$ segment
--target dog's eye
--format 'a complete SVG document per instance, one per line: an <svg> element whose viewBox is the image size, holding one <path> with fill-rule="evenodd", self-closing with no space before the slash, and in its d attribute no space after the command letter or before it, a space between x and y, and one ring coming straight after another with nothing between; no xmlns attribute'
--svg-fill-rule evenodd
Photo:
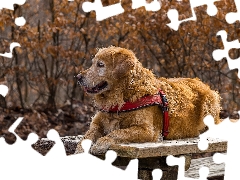
<svg viewBox="0 0 240 180"><path fill-rule="evenodd" d="M103 62L97 62L97 67L104 67L105 66Z"/></svg>

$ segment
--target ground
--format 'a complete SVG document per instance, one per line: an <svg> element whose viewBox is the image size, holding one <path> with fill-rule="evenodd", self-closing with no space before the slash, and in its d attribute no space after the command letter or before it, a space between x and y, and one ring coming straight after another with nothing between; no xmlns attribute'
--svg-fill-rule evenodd
<svg viewBox="0 0 240 180"><path fill-rule="evenodd" d="M40 138L46 137L47 132L51 129L55 129L59 132L60 136L72 136L76 135L83 134L88 130L90 122L91 122L91 118L95 113L95 109L89 104L82 104L73 105L72 109L70 105L66 105L58 109L58 113L52 113L48 111L41 111L41 106L36 110L32 111L32 110L21 109L17 108L11 109L4 109L0 108L0 136L4 136L7 142L11 144L15 142L15 138L13 135L9 134L7 130L18 117L24 117L24 119L15 132L23 139L26 140L29 133L33 132L37 133Z"/></svg>

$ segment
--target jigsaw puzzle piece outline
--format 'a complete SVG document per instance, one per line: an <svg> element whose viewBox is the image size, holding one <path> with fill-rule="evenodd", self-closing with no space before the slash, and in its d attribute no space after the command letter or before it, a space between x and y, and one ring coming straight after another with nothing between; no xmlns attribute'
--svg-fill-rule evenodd
<svg viewBox="0 0 240 180"><path fill-rule="evenodd" d="M2 153L4 154L9 153L14 155L11 155L15 157L15 153L14 153L16 150L16 148L19 153L20 152L24 153L26 151L21 149L23 149L23 144L27 145L27 146L31 147L31 144L37 141L38 137L35 133L30 133L27 139L27 141L24 141L20 138L18 136L15 132L16 127L20 124L23 119L23 117L19 117L10 127L8 130L11 133L15 135L17 140L15 141L18 142L13 145L9 145L1 146L0 151L1 151L0 155ZM34 149L29 148L29 152L25 154L27 155L32 154L32 153L37 154L36 152L32 151ZM15 148L13 148L14 146Z"/></svg>
<svg viewBox="0 0 240 180"><path fill-rule="evenodd" d="M66 153L63 142L62 142L58 132L54 129L50 129L47 134L47 137L50 141L51 140L55 142L54 146L50 149L46 155L47 156L56 157L56 158L60 156L66 156Z"/></svg>
<svg viewBox="0 0 240 180"><path fill-rule="evenodd" d="M236 22L237 20L240 21L240 1L238 0L234 0L237 10L237 12L231 12L226 14L225 18L228 23L228 24L232 24Z"/></svg>
<svg viewBox="0 0 240 180"><path fill-rule="evenodd" d="M22 5L27 1L25 0L7 0L3 3L0 3L0 10L4 8L12 10L14 10L14 4Z"/></svg>
<svg viewBox="0 0 240 180"><path fill-rule="evenodd" d="M238 141L239 142L240 133L239 128L240 130L240 121L235 122L231 122L229 118L224 119L220 124L216 125L212 122L214 121L212 116L206 116L204 119L204 123L209 127L208 131L207 131L200 135L200 139L199 143L203 142L201 141L204 141L204 143L208 143L207 138L220 138L228 141L227 154L219 153L215 153L213 157L214 162L217 164L221 163L225 163L225 173L224 178L225 180L238 179L240 178L240 174L239 169L236 163L240 161L240 156L239 151L240 153L240 147L235 145ZM199 149L204 150L206 149L203 149L199 148ZM240 114L240 110L238 113Z"/></svg>
<svg viewBox="0 0 240 180"><path fill-rule="evenodd" d="M168 157L167 155L166 161L169 166L173 166L177 165L178 167L178 173L177 180L197 180L195 179L187 177L185 177L185 158L184 156L176 157L172 156L174 155L169 155ZM199 178L198 180L207 180L207 179L209 172L209 168L207 167L202 166L199 170Z"/></svg>
<svg viewBox="0 0 240 180"><path fill-rule="evenodd" d="M19 17L15 19L15 24L18 26L24 26L26 23L26 21L24 17Z"/></svg>
<svg viewBox="0 0 240 180"><path fill-rule="evenodd" d="M84 12L96 11L96 19L97 21L101 21L110 17L118 15L123 13L124 11L123 7L121 5L121 1L118 3L112 5L106 6L104 7L101 1L102 0L96 0L93 2L85 2L82 4L82 8Z"/></svg>
<svg viewBox="0 0 240 180"><path fill-rule="evenodd" d="M213 161L217 164L221 164L226 162L226 159L227 155L220 153L215 153L213 156Z"/></svg>
<svg viewBox="0 0 240 180"><path fill-rule="evenodd" d="M14 4L22 5L25 4L26 0L8 0L3 3L0 3L0 10L4 8L7 9L14 10ZM26 21L24 17L19 17L15 19L15 23L17 26L21 26L25 25Z"/></svg>
<svg viewBox="0 0 240 180"><path fill-rule="evenodd" d="M90 148L92 143L91 140L85 139L81 142L82 149L83 147L84 152L82 153L71 155L68 157L75 159L75 161L80 161L84 162L84 168L87 168L86 172L83 172L87 178L86 179L86 180L91 179L100 179L111 180L113 179L112 174L114 174L114 179L119 180L125 179L128 180L137 180L138 160L139 159L134 159L130 161L126 169L124 170L118 168L112 165L112 162L116 160L117 155L115 151L110 150L106 152L105 156L105 160L103 160L89 153ZM92 172L94 168L94 173L92 173ZM110 171L111 173L108 172ZM135 172L137 173L132 173Z"/></svg>
<svg viewBox="0 0 240 180"><path fill-rule="evenodd" d="M160 180L162 177L163 173L161 169L154 169L152 172L152 174L153 180Z"/></svg>
<svg viewBox="0 0 240 180"><path fill-rule="evenodd" d="M8 129L6 133L6 131L4 127L1 127L1 133L4 129L5 133L4 131L3 135L0 136L0 139L2 136L5 140L5 142L10 144L12 143L8 142L7 141L5 138L6 136L5 135L9 136L10 135L15 137L15 139L17 139L16 135L12 132L11 133ZM8 94L9 88L5 85L0 85L0 95L4 97ZM7 127L11 122L9 121L10 120L5 117L4 120L8 120L8 122L5 124L8 124ZM14 123L12 123L11 127L13 124Z"/></svg>
<svg viewBox="0 0 240 180"><path fill-rule="evenodd" d="M229 57L229 50L234 48L239 49L240 49L240 44L238 39L233 41L227 41L227 32L224 30L220 30L217 34L217 36L221 36L222 41L223 43L224 49L220 49L214 50L212 54L213 58L217 61L222 60L224 58L228 59L227 60L228 66L230 70L237 69L238 69L238 76L240 79L240 56L239 58L234 60Z"/></svg>
<svg viewBox="0 0 240 180"><path fill-rule="evenodd" d="M16 47L21 47L19 43L15 42L12 42L10 45L10 52L5 52L4 54L0 53L0 57L1 56L8 58L12 58L13 56L12 52L13 54L13 49Z"/></svg>
<svg viewBox="0 0 240 180"><path fill-rule="evenodd" d="M204 0L198 1L194 0L190 0L192 15L192 17L185 19L179 21L179 14L177 10L175 9L170 9L167 13L167 15L169 19L171 22L166 25L170 27L170 28L176 31L178 30L181 23L188 21L196 21L197 19L197 17L194 8L205 5L207 5L207 12L209 16L215 16L217 13L217 7L213 3L221 0Z"/></svg>
<svg viewBox="0 0 240 180"><path fill-rule="evenodd" d="M208 149L208 138L212 138L224 140L228 141L228 137L223 133L226 129L227 126L229 129L229 123L231 123L228 117L219 124L216 124L215 125L213 116L209 115L207 115L203 120L206 126L208 126L208 129L213 129L209 131L209 130L199 135L200 140L199 140L198 144L198 148L203 151L207 149Z"/></svg>
<svg viewBox="0 0 240 180"><path fill-rule="evenodd" d="M147 3L146 0L132 0L132 9L136 9L144 6L147 12L148 11L159 11L161 9L161 5L160 1L156 0L154 0L150 3Z"/></svg>
<svg viewBox="0 0 240 180"><path fill-rule="evenodd" d="M4 97L8 94L9 88L5 85L0 85L0 95L2 95Z"/></svg>
<svg viewBox="0 0 240 180"><path fill-rule="evenodd" d="M1 177L8 177L4 179L7 179L12 180L21 177L25 179L32 179L31 174L34 170L34 168L36 173L37 173L35 167L33 166L29 166L28 169L28 173L26 173L26 164L23 167L23 163L26 163L29 157L34 156L34 161L41 163L40 160L41 160L41 156L39 155L30 148L32 143L36 141L38 138L37 134L31 133L28 137L27 141L22 141L22 140L18 138L18 140L15 144L11 145L6 145L6 144L0 137L0 158L2 163L0 165L0 169Z"/></svg>
<svg viewBox="0 0 240 180"><path fill-rule="evenodd" d="M112 180L112 172L115 176L114 179L118 180L122 179L131 180L137 180L138 159L131 160L126 170L123 170L113 166L111 164L116 158L116 153L113 151L108 151L106 155L106 159L102 160L88 153L91 146L91 140L86 140L89 142L83 142L84 153L68 156L64 152L64 146L60 138L59 134L56 130L52 129L47 134L48 138L56 142L54 147L49 151L53 151L51 152L44 157L38 153L33 151L29 146L33 143L37 141L38 137L35 133L30 133L26 142L17 137L18 141L14 145L10 146L6 146L3 140L0 137L0 157L1 161L5 160L6 162L0 164L1 177L3 176L11 180L18 178L22 179L24 176L24 179L29 180L33 177L40 180L47 176L48 178L59 179L76 179L77 176L84 180L93 179L99 179ZM9 129L9 131L14 133L14 131L19 124L23 119L21 116ZM22 166L22 162L27 163L26 166ZM11 173L13 168L15 173ZM41 167L41 173L38 172ZM26 175L26 168L28 173ZM111 173L107 173L110 171ZM133 172L137 172L134 174ZM12 157L9 159L7 158Z"/></svg>

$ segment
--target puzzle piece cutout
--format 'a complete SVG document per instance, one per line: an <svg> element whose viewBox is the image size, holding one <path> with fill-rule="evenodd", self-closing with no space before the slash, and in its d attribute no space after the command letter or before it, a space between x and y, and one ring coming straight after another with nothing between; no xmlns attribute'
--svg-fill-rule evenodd
<svg viewBox="0 0 240 180"><path fill-rule="evenodd" d="M12 10L14 10L14 4L22 5L27 1L25 0L8 0L4 1L4 3L0 3L0 10L4 8Z"/></svg>
<svg viewBox="0 0 240 180"><path fill-rule="evenodd" d="M153 180L160 180L162 177L163 173L161 169L154 169L152 172L152 174Z"/></svg>
<svg viewBox="0 0 240 180"><path fill-rule="evenodd" d="M87 149L89 150L88 148L86 148L86 152L87 152ZM111 162L113 160L113 158L111 158ZM110 164L109 162L110 162L110 160L107 161ZM50 156L51 154L47 156ZM89 160L86 160L86 161L89 161ZM48 168L51 169L51 167ZM154 177L156 177L156 175ZM54 178L56 178L56 176ZM181 177L183 177L182 175ZM33 142L33 141L30 141ZM90 147L90 146L89 147ZM54 147L55 148L55 147ZM53 151L52 151L53 152ZM111 155L112 156L112 155ZM85 161L84 161L85 162ZM111 165L110 165L111 166ZM184 166L183 166L184 167ZM201 173L200 173L201 174ZM76 177L76 176L75 176ZM99 177L99 176L98 176ZM68 178L69 178L69 177Z"/></svg>
<svg viewBox="0 0 240 180"><path fill-rule="evenodd" d="M0 114L0 137L5 137L5 141L10 144L14 143L16 140L16 136L12 133L7 130L10 126L11 124L15 122L15 118L12 116L1 116ZM0 85L0 93L1 97L0 98L4 98L7 95L8 91L8 87L5 85Z"/></svg>
<svg viewBox="0 0 240 180"><path fill-rule="evenodd" d="M137 179L137 175L138 159L131 160L126 170L122 170L111 165L111 163L115 160L117 155L114 151L107 151L105 160L102 160L89 154L88 152L91 146L91 141L85 140L81 143L85 153L70 156L66 156L65 150L63 144L60 139L58 132L54 130L50 130L47 135L49 139L56 142L54 146L46 156L44 157L31 149L30 146L39 139L36 134L31 133L26 142L17 137L18 141L13 145L9 146L3 145L3 140L4 139L0 138L0 157L1 161L0 168L1 177L6 177L10 180L17 179L22 179L29 180L33 178L39 180L47 178L48 179L76 179L77 176L80 179L86 180L103 179L108 180L112 179L112 174L114 174L116 180L124 179L128 180L132 180ZM22 118L18 118L17 120L9 129L10 132L15 133L14 131L19 124L22 120ZM25 166L21 166L24 161ZM12 172L14 168L14 173ZM40 168L42 170L39 172Z"/></svg>
<svg viewBox="0 0 240 180"><path fill-rule="evenodd" d="M170 9L167 14L168 18L170 19L171 23L167 24L169 27L176 31L177 31L181 23L188 21L196 21L197 19L194 8L205 5L209 6L207 8L207 12L209 16L213 16L217 14L217 8L214 4L214 2L219 1L221 0L204 0L198 1L194 0L190 0L192 14L193 16L189 18L185 19L179 21L179 15L177 10L175 9Z"/></svg>
<svg viewBox="0 0 240 180"><path fill-rule="evenodd" d="M102 0L96 0L92 3L93 2L85 2L82 4L82 8L84 12L96 11L96 19L97 21L101 21L110 17L118 15L124 12L124 10L121 5L121 2L119 2L119 3L104 7L101 1Z"/></svg>
<svg viewBox="0 0 240 180"><path fill-rule="evenodd" d="M185 157L183 156L179 157L175 157L171 155L169 155L166 160L166 161L169 166L173 166L177 165L178 167L178 175L177 180L197 180L195 179L187 177L185 177ZM199 170L199 178L198 180L207 180L207 179L209 173L209 169L206 167L201 167Z"/></svg>
<svg viewBox="0 0 240 180"><path fill-rule="evenodd" d="M3 3L0 3L0 10L4 8L12 10L14 10L14 4L22 5L27 1L25 0L8 0ZM18 26L23 26L26 22L26 21L23 17L19 17L15 19L15 24Z"/></svg>
<svg viewBox="0 0 240 180"><path fill-rule="evenodd" d="M160 10L161 6L161 5L160 1L156 0L154 0L150 3L147 3L146 0L132 0L132 9L136 9L141 7L144 6L147 12L148 11L156 11Z"/></svg>
<svg viewBox="0 0 240 180"><path fill-rule="evenodd" d="M13 54L13 49L16 47L21 47L19 43L15 42L14 42L10 44L10 52L8 53L5 52L4 54L0 53L0 57L1 56L9 58L12 58L13 57L12 52Z"/></svg>
<svg viewBox="0 0 240 180"><path fill-rule="evenodd" d="M235 0L235 4L237 8L237 12L231 12L227 14L226 15L225 17L227 22L230 24L231 24L237 21L237 20L240 21L240 1L239 0Z"/></svg>
<svg viewBox="0 0 240 180"><path fill-rule="evenodd" d="M7 94L8 92L8 87L5 85L0 85L0 96L1 94L4 98Z"/></svg>
<svg viewBox="0 0 240 180"><path fill-rule="evenodd" d="M25 0L8 0L3 3L0 3L0 12L1 10L1 9L5 8L7 9L14 10L14 4L22 5L27 1ZM12 42L10 45L10 51L11 52L7 53L2 54L1 52L0 56L6 57L8 58L12 58L12 52L15 47L20 47L20 44L16 42ZM15 18L15 24L18 26L24 26L26 22L25 18L23 17L19 17Z"/></svg>
<svg viewBox="0 0 240 180"><path fill-rule="evenodd" d="M82 6L83 11L86 12L95 11L96 13L96 19L97 21L101 21L110 17L115 16L116 16L123 13L124 11L123 7L121 5L121 1L118 3L104 7L101 0L96 0L92 3L93 2L84 2ZM153 2L149 3L146 2L146 0L132 0L132 9L136 9L141 7L144 6L147 11L156 11L160 10L161 6L161 4L159 0L154 0Z"/></svg>
<svg viewBox="0 0 240 180"><path fill-rule="evenodd" d="M225 162L225 173L224 178L225 180L238 179L240 178L240 174L238 165L235 164L240 161L240 146L238 145L240 134L240 121L232 122L228 118L224 120L220 124L216 125L214 124L214 120L212 116L206 116L204 119L204 123L208 126L209 130L199 136L200 140L198 145L200 150L204 150L208 148L208 143L207 138L211 137L212 138L218 138L229 141L228 142L228 146L227 153L226 155L218 153L214 155L214 162L218 164L224 162ZM238 113L240 114L240 110Z"/></svg>
<svg viewBox="0 0 240 180"><path fill-rule="evenodd" d="M221 37L223 43L224 49L222 49L214 50L212 54L213 58L217 61L222 60L220 59L226 58L227 60L228 65L230 70L238 68L238 76L240 79L240 56L239 58L234 60L229 57L229 50L234 48L238 49L240 48L240 44L238 39L230 42L227 41L227 32L224 30L222 30L217 33L218 36L222 36Z"/></svg>

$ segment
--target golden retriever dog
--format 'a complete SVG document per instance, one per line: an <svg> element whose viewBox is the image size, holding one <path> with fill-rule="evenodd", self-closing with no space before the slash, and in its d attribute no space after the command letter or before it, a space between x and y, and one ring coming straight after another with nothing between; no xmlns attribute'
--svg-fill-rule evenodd
<svg viewBox="0 0 240 180"><path fill-rule="evenodd" d="M78 82L88 94L92 96L94 101L95 105L99 110L93 118L89 129L84 136L84 139L89 139L93 142L90 152L94 154L100 154L105 153L112 144L125 143L133 143L156 142L162 137L163 125L163 111L158 104L134 109L135 110L121 111L121 107L127 102L133 103L139 101L142 97L157 96L160 89L164 92L168 101L168 106L169 126L167 130L170 133L163 138L168 139L175 139L196 137L205 130L205 125L203 121L204 117L209 114L213 116L216 124L220 122L219 116L220 110L220 97L218 93L212 90L205 84L198 79L184 78L156 78L154 74L149 70L143 67L132 51L123 48L111 46L111 47L99 49L92 61L92 66L86 70L77 75ZM81 143L79 143L76 150L76 153L82 152ZM113 108L117 109L117 111L107 111Z"/></svg>

